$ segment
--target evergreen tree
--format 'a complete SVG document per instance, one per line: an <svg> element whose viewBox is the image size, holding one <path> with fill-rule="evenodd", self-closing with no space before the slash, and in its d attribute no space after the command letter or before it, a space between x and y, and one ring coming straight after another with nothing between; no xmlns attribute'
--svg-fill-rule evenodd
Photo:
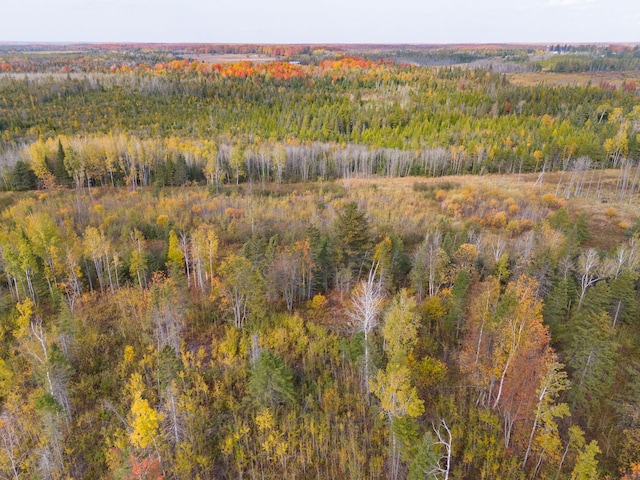
<svg viewBox="0 0 640 480"><path fill-rule="evenodd" d="M355 202L349 202L338 215L334 225L335 237L336 260L339 266L350 271L357 279L361 272L368 270L366 260L372 247L369 225L364 212L360 211Z"/></svg>
<svg viewBox="0 0 640 480"><path fill-rule="evenodd" d="M271 352L267 351L262 351L259 356L253 363L250 369L248 383L248 391L252 402L259 408L274 407L280 404L294 402L296 396L293 381L293 375L291 371L278 356Z"/></svg>
<svg viewBox="0 0 640 480"><path fill-rule="evenodd" d="M173 179L172 184L177 186L181 186L185 184L189 179L189 168L183 155L179 155L176 161L173 175Z"/></svg>
<svg viewBox="0 0 640 480"><path fill-rule="evenodd" d="M329 283L331 276L331 267L329 241L327 236L322 234L317 227L312 226L307 229L306 234L310 244L310 251L313 264L313 292L326 292L329 288Z"/></svg>
<svg viewBox="0 0 640 480"><path fill-rule="evenodd" d="M546 325L550 327L553 339L558 340L563 338L567 330L567 324L570 306L575 299L576 293L575 283L570 278L562 278L554 283L550 293L545 299L543 310L543 317Z"/></svg>
<svg viewBox="0 0 640 480"><path fill-rule="evenodd" d="M410 466L407 480L422 480L426 478L439 478L436 474L440 468L440 455L436 451L437 446L435 438L431 432L426 432L419 444L416 456Z"/></svg>
<svg viewBox="0 0 640 480"><path fill-rule="evenodd" d="M11 175L11 183L13 190L20 191L34 190L37 186L37 177L31 168L22 160L18 160L15 165Z"/></svg>
<svg viewBox="0 0 640 480"><path fill-rule="evenodd" d="M66 186L70 186L72 179L68 173L65 167L64 161L66 156L64 149L60 140L58 142L58 148L55 160L53 172L55 176L58 185L68 187Z"/></svg>
<svg viewBox="0 0 640 480"><path fill-rule="evenodd" d="M175 180L175 174L176 168L173 160L170 156L166 161L165 168L165 185L173 186L176 185Z"/></svg>
<svg viewBox="0 0 640 480"><path fill-rule="evenodd" d="M621 323L630 324L637 320L638 304L635 287L637 280L637 274L630 271L626 270L616 278L610 281L610 294L611 300L610 313L612 320L612 324L614 328Z"/></svg>
<svg viewBox="0 0 640 480"><path fill-rule="evenodd" d="M449 333L455 332L455 342L459 338L461 329L463 328L464 310L469 294L469 289L472 282L472 278L470 274L466 269L461 269L456 278L451 293L451 307L447 318L448 322Z"/></svg>
<svg viewBox="0 0 640 480"><path fill-rule="evenodd" d="M158 165L155 174L155 184L156 188L160 188L165 186L169 184L167 176L167 168L166 164L162 163Z"/></svg>
<svg viewBox="0 0 640 480"><path fill-rule="evenodd" d="M618 346L614 339L611 319L607 311L591 312L581 311L571 322L571 329L572 337L567 350L567 365L572 371L572 387L569 393L569 397L573 405L573 411L579 412L588 419L593 417L608 401L608 394L614 380L615 365L618 357L617 352Z"/></svg>

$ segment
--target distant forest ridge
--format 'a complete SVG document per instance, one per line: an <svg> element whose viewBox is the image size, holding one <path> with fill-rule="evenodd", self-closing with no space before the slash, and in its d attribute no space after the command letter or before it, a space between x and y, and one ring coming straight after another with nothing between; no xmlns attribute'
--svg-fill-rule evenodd
<svg viewBox="0 0 640 480"><path fill-rule="evenodd" d="M588 171L594 168L634 167L640 156L640 111L637 82L631 77L618 84L602 80L598 85L522 85L511 83L508 76L480 68L444 67L428 68L360 57L325 58L323 52L315 53L315 66L292 62L204 64L184 59L167 60L159 50L141 54L159 56L154 64L136 63L134 67L113 63L109 52L27 55L18 60L8 54L0 55L0 66L14 58L7 74L0 76L0 165L3 189L43 187L55 184L94 184L181 185L188 181L214 184L265 181L285 182L376 175L390 176L538 172L557 170ZM14 64L38 71L43 74L10 74ZM625 51L632 59L637 48Z"/></svg>
<svg viewBox="0 0 640 480"><path fill-rule="evenodd" d="M298 62L302 64L317 64L323 60L343 56L359 56L373 60L388 59L401 63L405 62L429 65L472 64L479 61L493 61L482 66L499 71L540 71L563 72L620 71L637 71L640 67L640 44L626 43L602 44L563 44L559 43L539 44L363 44L257 44L156 43L0 43L0 71L27 72L41 71L45 68L55 68L59 66L50 62L53 55L57 64L61 59L70 63L66 66L72 71L99 71L99 65L78 64L77 60L105 60L118 67L145 64L152 65L158 62L184 59L202 61L211 64L233 61L223 55L264 55L274 60Z"/></svg>

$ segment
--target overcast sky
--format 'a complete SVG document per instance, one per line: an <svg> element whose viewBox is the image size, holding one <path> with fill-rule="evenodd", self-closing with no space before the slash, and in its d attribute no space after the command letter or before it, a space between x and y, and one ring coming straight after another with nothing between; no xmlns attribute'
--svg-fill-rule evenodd
<svg viewBox="0 0 640 480"><path fill-rule="evenodd" d="M194 42L217 43L441 43L560 42L640 42L640 0L320 0L179 0L0 0L0 16L3 20L0 32L0 41L79 42Z"/></svg>

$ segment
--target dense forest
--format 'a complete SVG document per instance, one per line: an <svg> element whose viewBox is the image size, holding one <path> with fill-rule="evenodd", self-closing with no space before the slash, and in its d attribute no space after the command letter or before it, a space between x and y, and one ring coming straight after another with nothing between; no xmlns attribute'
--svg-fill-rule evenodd
<svg viewBox="0 0 640 480"><path fill-rule="evenodd" d="M635 83L561 86L513 84L505 74L473 67L426 67L365 57L342 56L339 49L219 47L193 46L185 54L255 53L316 60L311 62L219 63L182 59L165 47L111 50L96 46L91 50L32 51L25 47L0 50L0 174L0 477L5 478L167 478L614 479L636 479L640 472L640 106ZM495 57L492 49L469 54L475 58ZM456 62L468 53L455 51Z"/></svg>
<svg viewBox="0 0 640 480"><path fill-rule="evenodd" d="M555 170L584 171L605 167L633 166L640 157L640 110L635 81L619 86L606 82L596 85L550 87L543 85L522 86L511 84L505 75L478 69L455 67L428 68L348 57L322 61L318 66L281 62L254 65L249 62L211 65L178 59L164 63L113 66L113 73L89 72L38 74L8 74L0 78L0 129L3 141L0 150L0 164L4 189L19 189L34 182L23 175L11 175L16 166L24 173L24 161L35 174L37 187L66 182L67 175L78 184L181 185L188 181L213 184L249 182L300 181L380 174L391 176L484 173L538 172ZM54 71L66 68L50 59L48 63Z"/></svg>

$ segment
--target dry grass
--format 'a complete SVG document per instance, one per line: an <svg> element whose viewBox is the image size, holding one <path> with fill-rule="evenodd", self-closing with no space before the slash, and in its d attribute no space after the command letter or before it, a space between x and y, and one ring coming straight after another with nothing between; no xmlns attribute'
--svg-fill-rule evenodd
<svg viewBox="0 0 640 480"><path fill-rule="evenodd" d="M358 191L370 204L372 196L376 199L373 203L383 203L400 215L392 215L389 223L394 227L406 215L423 216L420 226L433 220L435 215L445 213L442 211L432 211L423 201L419 200L420 194L414 191L414 184L439 185L447 183L454 184L450 194L467 189L471 186L476 188L480 195L491 195L498 191L517 200L518 203L530 205L532 211L537 211L542 196L548 193L556 195L565 202L568 210L575 213L586 212L592 238L588 245L608 250L625 239L626 230L640 221L640 195L621 202L614 196L619 170L604 170L602 174L599 198L595 194L599 175L594 178L592 185L587 182L581 196L567 198L563 195L564 187L570 183L570 174L558 172L547 173L539 182L539 174L467 176L454 176L433 178L411 177L387 179L379 178L342 180L344 188L353 194ZM414 211L408 207L413 204L417 207ZM375 192L371 190L375 184ZM428 216L426 210L431 210Z"/></svg>
<svg viewBox="0 0 640 480"><path fill-rule="evenodd" d="M610 72L558 73L546 72L524 73L510 73L506 74L508 78L514 85L525 86L530 86L543 84L560 86L571 85L582 86L590 84L593 85L598 85L604 82L607 82L620 88L624 82L635 81L640 81L640 73L635 71L629 72Z"/></svg>

